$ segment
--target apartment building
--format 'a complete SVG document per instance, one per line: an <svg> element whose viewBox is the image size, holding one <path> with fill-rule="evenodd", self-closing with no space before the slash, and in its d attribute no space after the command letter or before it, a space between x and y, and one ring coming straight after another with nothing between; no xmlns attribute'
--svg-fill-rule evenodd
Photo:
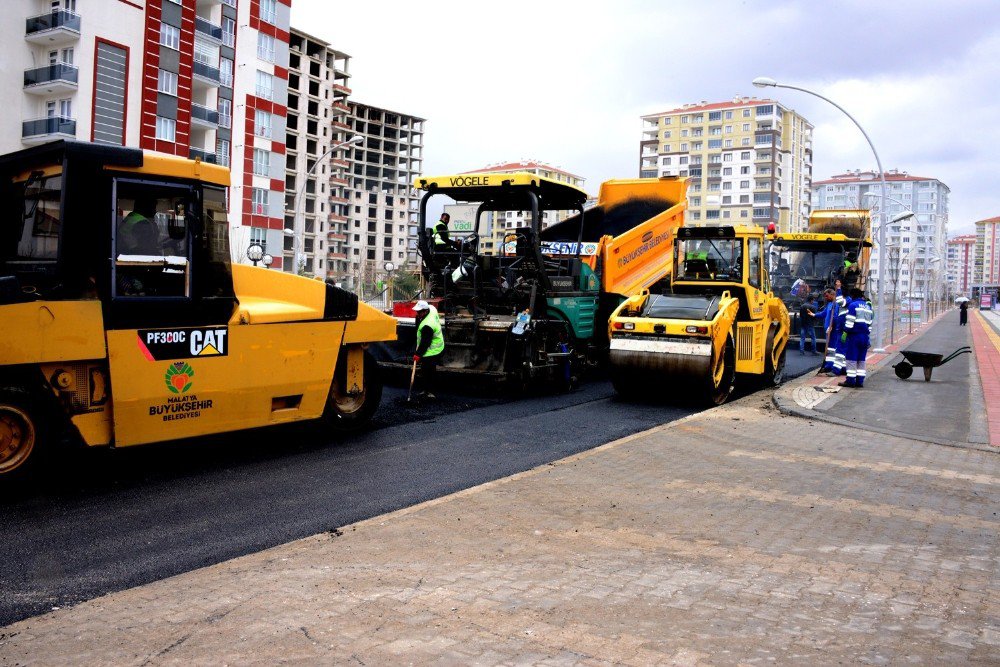
<svg viewBox="0 0 1000 667"><path fill-rule="evenodd" d="M13 93L17 119L0 126L0 150L9 151L64 138L135 147L227 165L233 170L230 198L234 258L245 261L245 249L251 239L280 248L283 224L285 89L287 77L290 0L8 0L3 4L9 18L0 23L3 57L0 61L0 84Z"/></svg>
<svg viewBox="0 0 1000 667"><path fill-rule="evenodd" d="M347 224L342 245L346 259L333 277L345 286L356 289L375 280L389 261L396 268L417 268L417 220L419 197L411 184L422 172L424 119L415 116L354 101L348 101L347 134L363 136L363 142L353 146L350 152L350 168L346 210Z"/></svg>
<svg viewBox="0 0 1000 667"><path fill-rule="evenodd" d="M639 149L640 177L683 176L689 177L687 224L754 224L762 226L774 223L780 231L803 231L808 223L812 182L812 124L794 111L773 100L750 97L737 97L729 101L709 103L705 101L658 113L642 116L643 128Z"/></svg>
<svg viewBox="0 0 1000 667"><path fill-rule="evenodd" d="M812 201L814 210L849 208L870 208L872 220L871 238L877 244L880 224L904 211L912 211L915 217L887 226L886 233L888 271L888 278L901 295L921 298L945 284L945 263L950 189L938 179L911 175L904 171L892 170L886 172L888 211L881 212L881 183L878 172L855 170L814 182ZM871 277L877 285L881 275L877 248L871 255Z"/></svg>
<svg viewBox="0 0 1000 667"><path fill-rule="evenodd" d="M349 77L350 56L332 47L328 42L292 28L289 45L287 107L284 162L285 208L282 254L284 270L307 273L316 276L337 278L347 272L346 236L348 199L347 161Z"/></svg>
<svg viewBox="0 0 1000 667"><path fill-rule="evenodd" d="M953 237L947 241L947 279L948 293L952 296L967 295L971 294L971 288L973 283L975 258L976 234Z"/></svg>
<svg viewBox="0 0 1000 667"><path fill-rule="evenodd" d="M990 293L997 295L1000 290L1000 217L993 217L976 222L975 249L973 276L973 291L980 293Z"/></svg>
<svg viewBox="0 0 1000 667"><path fill-rule="evenodd" d="M585 178L560 168L536 160L528 159L515 162L502 162L462 173L473 174L489 173L495 174L522 172L532 173L547 178L572 185L581 189L585 188ZM484 235L481 239L481 250L486 254L494 254L503 242L503 236L507 231L528 225L530 211L507 211L498 213L489 212L484 214L483 226L485 230ZM568 217L572 212L560 211L542 211L542 229Z"/></svg>

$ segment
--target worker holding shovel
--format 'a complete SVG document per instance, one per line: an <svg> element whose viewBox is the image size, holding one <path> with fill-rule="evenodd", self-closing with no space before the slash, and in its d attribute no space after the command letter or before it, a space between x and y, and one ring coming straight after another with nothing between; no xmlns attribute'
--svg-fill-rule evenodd
<svg viewBox="0 0 1000 667"><path fill-rule="evenodd" d="M435 399L434 395L430 392L438 360L445 347L442 327L440 317L436 308L424 300L420 300L414 306L416 326L417 330L416 339L416 348L413 358L413 373L411 373L411 393L419 364L421 389L416 395L416 399Z"/></svg>

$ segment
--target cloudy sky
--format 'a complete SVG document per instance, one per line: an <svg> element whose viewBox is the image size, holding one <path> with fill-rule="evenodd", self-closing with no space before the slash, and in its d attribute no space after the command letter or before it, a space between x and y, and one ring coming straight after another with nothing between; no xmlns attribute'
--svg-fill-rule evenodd
<svg viewBox="0 0 1000 667"><path fill-rule="evenodd" d="M1000 6L996 0L760 1L538 0L501 2L293 0L292 24L350 54L353 99L426 118L424 173L447 173L478 168L495 162L534 158L584 176L591 193L607 178L637 176L642 115L701 101L724 101L736 95L772 96L814 123L814 180L820 180L850 168L875 169L875 161L863 137L844 115L823 101L798 91L752 88L752 78L763 76L818 91L852 112L872 138L886 168L939 179L951 188L950 235L972 231L974 220L1000 215Z"/></svg>

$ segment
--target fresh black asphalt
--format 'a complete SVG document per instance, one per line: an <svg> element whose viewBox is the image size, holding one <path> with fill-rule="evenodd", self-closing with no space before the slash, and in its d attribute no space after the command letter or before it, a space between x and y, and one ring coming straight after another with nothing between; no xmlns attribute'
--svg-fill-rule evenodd
<svg viewBox="0 0 1000 667"><path fill-rule="evenodd" d="M418 409L405 404L405 389L387 388L371 431L340 439L307 427L284 427L211 439L114 451L86 451L75 454L29 488L7 492L0 501L0 626L60 607L202 567L342 526L523 471L690 414L694 408L651 403L639 405L618 400L608 383L595 380L568 394L511 399L449 395ZM817 358L795 352L789 352L788 374L798 374L817 364Z"/></svg>

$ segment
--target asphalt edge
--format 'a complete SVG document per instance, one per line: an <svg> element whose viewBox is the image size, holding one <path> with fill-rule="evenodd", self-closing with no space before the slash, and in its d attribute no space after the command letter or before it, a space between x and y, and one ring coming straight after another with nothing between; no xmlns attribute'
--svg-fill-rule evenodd
<svg viewBox="0 0 1000 667"><path fill-rule="evenodd" d="M795 388L810 385L814 377L813 373L807 373L776 388L772 396L772 400L776 408L783 414L795 417L824 422L870 432L944 446L995 453L999 453L997 448L985 443L941 439L861 424L836 417L814 408L821 405L828 408L840 401L842 397L839 391L821 400L812 408L801 407L794 399L793 394ZM919 340L932 325L950 313L952 309L948 309L922 325L910 336L904 337L898 342L887 347L884 355L868 367L869 375L883 372L895 358L903 342L909 344ZM973 379L979 383L978 368Z"/></svg>

